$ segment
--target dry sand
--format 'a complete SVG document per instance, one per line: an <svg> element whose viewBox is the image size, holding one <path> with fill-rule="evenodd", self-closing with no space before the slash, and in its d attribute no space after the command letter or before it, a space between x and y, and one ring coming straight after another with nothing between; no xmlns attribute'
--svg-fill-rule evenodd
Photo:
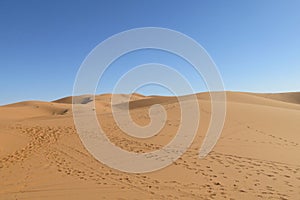
<svg viewBox="0 0 300 200"><path fill-rule="evenodd" d="M95 160L82 145L74 126L72 115L71 97L51 102L42 102L34 101L18 103L0 107L0 199L123 199L263 199L300 199L300 93L266 94L260 94L228 92L227 115L225 125L221 137L212 152L203 159L198 159L198 153L210 121L210 106L209 95L205 93L198 94L201 113L200 126L195 140L187 152L173 164L168 167L158 171L144 174L129 174L112 169ZM130 105L132 118L139 124L145 125L149 122L148 109L152 104L159 103L163 104L168 114L168 120L165 126L159 134L149 139L135 139L123 133L115 123L111 114L110 104L111 94L98 95L95 100L98 117L109 139L118 146L129 151L140 152L152 151L160 148L169 142L176 132L180 122L180 110L175 98L154 96L150 97L133 94ZM86 97L82 97L85 103L89 102Z"/></svg>

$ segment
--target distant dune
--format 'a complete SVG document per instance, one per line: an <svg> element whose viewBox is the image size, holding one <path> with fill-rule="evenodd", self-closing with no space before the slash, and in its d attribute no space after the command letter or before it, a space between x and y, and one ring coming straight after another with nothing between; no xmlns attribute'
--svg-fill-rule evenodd
<svg viewBox="0 0 300 200"><path fill-rule="evenodd" d="M212 152L203 159L198 159L198 152L210 122L211 112L210 98L209 93L197 93L201 117L197 135L188 151L170 166L161 170L144 174L128 174L110 168L94 159L83 146L79 138L74 125L72 113L72 103L83 104L95 103L96 112L100 123L110 141L125 150L135 152L147 152L156 150L167 144L174 136L180 124L180 107L175 97L145 96L138 94L132 94L129 105L132 119L140 125L147 125L150 121L148 110L151 105L158 104L163 105L168 116L167 122L159 134L149 139L142 139L134 138L122 132L113 119L111 111L111 94L96 95L94 100L90 95L78 96L73 103L71 96L50 102L30 101L0 106L0 199L133 199L247 199L251 200L256 199L300 199L300 92L271 94L265 94L238 92L227 92L227 114L224 128L221 137ZM118 106L122 106L122 99L129 96L125 94L117 94L115 99L120 99Z"/></svg>

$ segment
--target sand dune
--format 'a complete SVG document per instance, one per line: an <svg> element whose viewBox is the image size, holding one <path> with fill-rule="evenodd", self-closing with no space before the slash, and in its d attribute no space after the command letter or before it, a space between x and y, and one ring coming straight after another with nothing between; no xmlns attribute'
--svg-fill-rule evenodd
<svg viewBox="0 0 300 200"><path fill-rule="evenodd" d="M225 125L221 137L212 152L203 159L198 159L198 153L210 121L211 113L210 98L208 93L197 94L201 116L200 125L196 137L188 151L170 166L161 170L144 174L129 174L112 169L94 159L83 146L75 130L72 114L72 98L68 97L51 102L44 102L32 101L0 106L0 199L132 199L257 199L299 199L300 193L300 93L262 94L234 92L227 92L227 113ZM98 118L110 141L123 149L134 152L147 152L159 149L170 141L180 125L180 110L176 98L172 97L146 96L135 94L131 97L130 106L132 119L141 126L149 123L148 109L151 105L161 104L165 107L168 117L166 124L159 134L149 139L139 139L126 135L114 122L110 106L111 94L98 95L93 100L88 96L78 97L77 103L82 104L95 103ZM127 96L118 95L120 99Z"/></svg>
<svg viewBox="0 0 300 200"><path fill-rule="evenodd" d="M263 97L272 99L281 101L286 102L300 104L300 92L289 92L291 93L286 93L264 94L253 94L255 95Z"/></svg>

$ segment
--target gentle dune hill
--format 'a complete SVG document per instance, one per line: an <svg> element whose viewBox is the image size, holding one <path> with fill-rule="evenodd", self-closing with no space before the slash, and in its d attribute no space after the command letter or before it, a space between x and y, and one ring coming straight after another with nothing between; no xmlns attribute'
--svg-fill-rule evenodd
<svg viewBox="0 0 300 200"><path fill-rule="evenodd" d="M259 94L257 93L253 95L255 95L263 97L272 99L281 101L286 102L300 104L300 92L289 92L291 93L286 93L264 94Z"/></svg>
<svg viewBox="0 0 300 200"><path fill-rule="evenodd" d="M57 103L70 104L74 103L85 104L93 100L92 95L83 95L81 96L76 96L74 99L75 102L71 102L73 101L72 96L67 97L63 98L53 101L53 102ZM146 97L140 94L134 93L130 95L126 94L113 94L117 97L115 98L121 97L130 96L130 99L133 100L142 99ZM112 94L102 94L100 95L96 95L95 98L96 101L110 102L112 97Z"/></svg>
<svg viewBox="0 0 300 200"><path fill-rule="evenodd" d="M69 104L62 104L45 102L37 101L27 101L25 102L15 103L0 107L0 120L6 121L9 120L27 119L31 118L44 116L61 115L70 114L71 109L71 105Z"/></svg>
<svg viewBox="0 0 300 200"><path fill-rule="evenodd" d="M211 112L210 107L210 97L208 93L197 94L201 116L198 132L196 137L191 146L183 156L168 167L158 171L144 174L128 174L110 168L94 159L83 146L74 127L72 112L72 98L68 97L51 102L44 102L32 101L0 106L0 199L178 199L250 199L299 199L300 193L300 110L299 93L265 94L234 92L227 92L227 113L226 120L221 137L212 152L203 159L199 159L198 152L210 122ZM159 149L170 141L180 126L180 107L175 97L145 96L137 94L132 95L129 106L132 119L140 125L147 125L150 121L148 110L151 105L158 104L163 105L168 116L167 122L160 133L148 139L139 139L126 135L117 125L113 119L110 106L111 94L97 95L94 100L88 96L77 97L76 103L83 104L95 103L95 107L99 121L111 142L123 149L135 152L147 152ZM122 102L118 106L123 107L122 100L126 95L115 96Z"/></svg>

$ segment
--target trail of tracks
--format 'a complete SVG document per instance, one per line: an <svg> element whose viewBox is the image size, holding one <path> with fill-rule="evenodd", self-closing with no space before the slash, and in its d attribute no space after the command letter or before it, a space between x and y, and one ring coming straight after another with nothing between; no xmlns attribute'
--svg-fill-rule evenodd
<svg viewBox="0 0 300 200"><path fill-rule="evenodd" d="M0 158L0 170L7 169L16 164L26 162L26 160L33 156L38 155L45 158L48 164L55 168L58 174L64 175L75 178L83 182L88 181L93 183L100 188L122 188L126 190L136 191L142 194L149 195L154 199L229 199L232 192L242 195L244 194L263 199L290 199L300 195L300 166L237 156L215 152L213 152L204 160L198 160L198 149L191 149L175 162L173 166L163 170L170 170L183 169L188 176L198 177L189 182L180 181L180 177L166 178L159 178L154 174L127 174L113 170L98 162L82 147L73 127L43 127L39 126L31 127L14 127L14 131L19 131L20 134L25 134L31 138L30 142L23 148L7 156ZM23 192L43 191L45 185L40 188L36 187L35 190L24 190ZM276 141L285 139L270 136L271 142ZM287 145L298 145L289 141L286 141ZM144 143L135 143L133 144L142 147ZM74 141L74 143L69 143L69 141Z"/></svg>

